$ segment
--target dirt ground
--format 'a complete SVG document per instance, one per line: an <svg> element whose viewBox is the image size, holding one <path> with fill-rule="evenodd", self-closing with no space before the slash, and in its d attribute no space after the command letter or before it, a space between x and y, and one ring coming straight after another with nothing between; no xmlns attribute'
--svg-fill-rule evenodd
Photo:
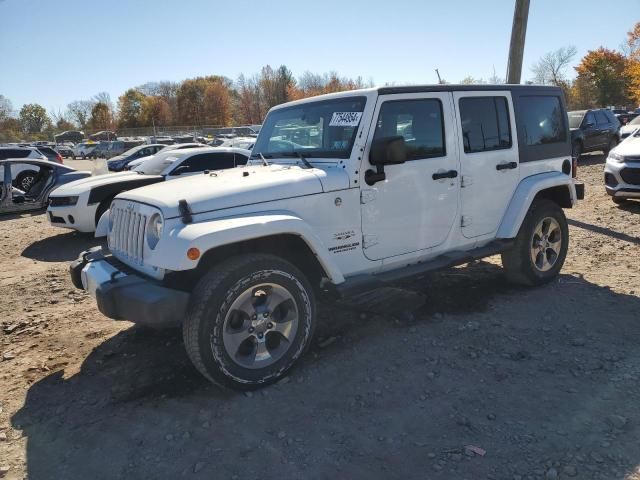
<svg viewBox="0 0 640 480"><path fill-rule="evenodd" d="M497 257L429 276L380 293L381 300L365 311L344 306L323 306L318 334L311 351L284 382L251 394L223 391L207 383L191 366L177 331L152 332L104 318L85 294L73 288L67 274L68 263L82 250L96 244L95 239L51 228L43 215L0 219L0 474L8 478L51 479L146 479L150 478L265 479L558 479L640 479L640 266L640 202L617 208L605 194L602 184L603 157L595 155L583 158L578 176L587 183L586 200L569 213L571 241L568 259L559 280L541 289L518 289L504 281ZM415 306L414 320L396 313L398 303Z"/></svg>

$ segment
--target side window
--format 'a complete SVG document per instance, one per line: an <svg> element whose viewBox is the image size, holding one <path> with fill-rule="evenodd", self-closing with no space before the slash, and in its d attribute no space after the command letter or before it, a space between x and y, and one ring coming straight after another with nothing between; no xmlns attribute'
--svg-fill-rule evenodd
<svg viewBox="0 0 640 480"><path fill-rule="evenodd" d="M202 155L207 158L204 162L202 170L218 170L232 168L235 166L235 159L233 153L210 153L208 154Z"/></svg>
<svg viewBox="0 0 640 480"><path fill-rule="evenodd" d="M532 146L566 141L566 132L560 100L557 96L522 96L519 101L519 108L521 116L521 126L525 139L526 145Z"/></svg>
<svg viewBox="0 0 640 480"><path fill-rule="evenodd" d="M587 113L584 118L582 125L583 127L587 127L589 125L595 126L596 122L595 118L592 112L587 112Z"/></svg>
<svg viewBox="0 0 640 480"><path fill-rule="evenodd" d="M181 163L179 166L181 173L189 173L202 171L201 165L204 163L204 157L208 156L205 154L201 154L199 155L195 155L190 157Z"/></svg>
<svg viewBox="0 0 640 480"><path fill-rule="evenodd" d="M248 157L244 155L237 153L233 155L235 155L235 165L238 166L242 165L246 165L247 161L248 161Z"/></svg>
<svg viewBox="0 0 640 480"><path fill-rule="evenodd" d="M422 100L412 100L388 101L383 104L380 110L374 136L374 141L381 138L393 136L403 136L405 141L407 150L407 160L415 160L442 156L446 155L444 139L444 127L441 101L435 99L426 99Z"/></svg>
<svg viewBox="0 0 640 480"><path fill-rule="evenodd" d="M609 122L604 112L600 110L596 110L598 111L595 111L595 114L597 125L601 126L607 125Z"/></svg>
<svg viewBox="0 0 640 480"><path fill-rule="evenodd" d="M465 153L472 153L511 148L512 144L511 131L509 121L508 105L506 97L469 97L461 98L459 102L464 148Z"/></svg>

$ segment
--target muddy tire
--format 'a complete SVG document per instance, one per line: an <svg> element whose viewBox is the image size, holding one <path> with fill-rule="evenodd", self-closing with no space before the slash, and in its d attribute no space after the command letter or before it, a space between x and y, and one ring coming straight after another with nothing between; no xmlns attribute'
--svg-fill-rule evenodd
<svg viewBox="0 0 640 480"><path fill-rule="evenodd" d="M564 263L568 249L569 235L567 221L563 211L555 202L544 199L540 199L533 202L521 226L513 247L502 254L502 262L507 278L514 283L531 286L545 284L557 277Z"/></svg>
<svg viewBox="0 0 640 480"><path fill-rule="evenodd" d="M198 370L207 378L218 385L243 390L250 390L275 382L288 372L309 346L314 333L316 321L314 292L305 276L292 264L278 257L264 254L247 254L230 259L216 266L199 281L192 294L189 311L183 323L183 334L185 347L190 358Z"/></svg>

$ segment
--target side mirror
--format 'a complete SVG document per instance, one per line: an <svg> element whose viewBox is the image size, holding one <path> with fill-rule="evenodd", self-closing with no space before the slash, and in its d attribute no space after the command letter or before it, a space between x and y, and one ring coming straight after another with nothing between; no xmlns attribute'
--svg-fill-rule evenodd
<svg viewBox="0 0 640 480"><path fill-rule="evenodd" d="M589 129L594 127L594 123L593 122L589 122L584 125L585 128Z"/></svg>
<svg viewBox="0 0 640 480"><path fill-rule="evenodd" d="M407 156L406 146L404 137L400 136L392 136L390 137L385 137L374 141L371 148L369 158L370 164L377 166L400 164L406 162Z"/></svg>

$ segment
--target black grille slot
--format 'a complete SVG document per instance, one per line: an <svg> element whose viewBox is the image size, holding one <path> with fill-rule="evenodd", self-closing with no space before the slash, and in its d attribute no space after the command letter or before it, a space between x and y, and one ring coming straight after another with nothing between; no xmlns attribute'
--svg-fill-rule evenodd
<svg viewBox="0 0 640 480"><path fill-rule="evenodd" d="M640 185L640 169L630 168L625 168L620 171L620 175L624 181L626 183L634 185Z"/></svg>
<svg viewBox="0 0 640 480"><path fill-rule="evenodd" d="M618 181L616 180L615 176L610 173L605 173L605 183L607 186L614 187L618 185Z"/></svg>
<svg viewBox="0 0 640 480"><path fill-rule="evenodd" d="M77 202L77 197L50 197L49 202L51 206L66 206L75 205Z"/></svg>

